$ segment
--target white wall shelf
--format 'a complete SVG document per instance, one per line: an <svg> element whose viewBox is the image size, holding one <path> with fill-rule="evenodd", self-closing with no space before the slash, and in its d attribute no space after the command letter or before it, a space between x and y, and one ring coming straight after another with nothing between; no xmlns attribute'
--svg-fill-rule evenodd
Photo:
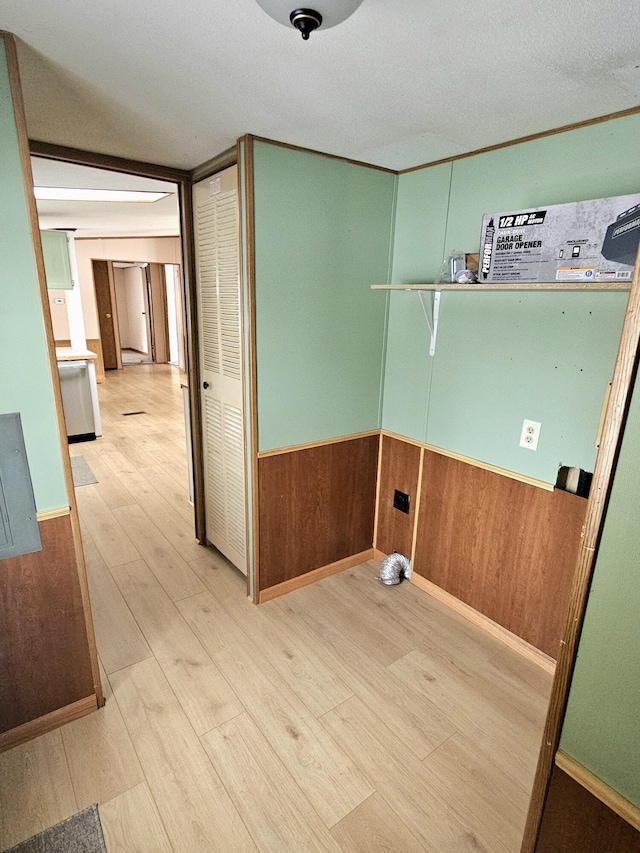
<svg viewBox="0 0 640 853"><path fill-rule="evenodd" d="M464 292L495 291L561 291L565 292L576 291L606 292L611 291L629 291L632 282L535 282L531 283L513 282L492 282L488 283L464 284L458 283L442 283L371 285L371 290L383 290L417 292L421 302L430 335L429 355L433 357L435 352L440 310L440 298L442 292L451 291ZM432 292L431 302L427 301L426 292Z"/></svg>
<svg viewBox="0 0 640 853"><path fill-rule="evenodd" d="M526 290L533 291L628 291L631 285L631 281L625 282L614 281L616 282L533 282L529 283L515 282L498 282L467 284L453 283L445 283L437 284L431 283L409 284L383 284L371 285L371 290L424 291L437 291L441 292L452 291L522 291Z"/></svg>

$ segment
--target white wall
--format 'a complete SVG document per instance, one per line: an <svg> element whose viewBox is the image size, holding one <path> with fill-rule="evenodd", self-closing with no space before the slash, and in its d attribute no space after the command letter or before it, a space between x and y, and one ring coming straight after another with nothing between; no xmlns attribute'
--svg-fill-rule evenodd
<svg viewBox="0 0 640 853"><path fill-rule="evenodd" d="M48 289L48 294L55 341L70 340L70 334L66 301L69 290ZM55 299L62 299L63 303L56 303Z"/></svg>
<svg viewBox="0 0 640 853"><path fill-rule="evenodd" d="M182 263L179 237L152 237L148 238L76 238L75 244L86 334L88 339L100 338L97 315L91 261L97 259L136 262L145 262L178 264ZM65 291L52 291L49 294L55 338L59 340L69 339L66 317L65 306L56 306L54 302L55 296L65 295Z"/></svg>

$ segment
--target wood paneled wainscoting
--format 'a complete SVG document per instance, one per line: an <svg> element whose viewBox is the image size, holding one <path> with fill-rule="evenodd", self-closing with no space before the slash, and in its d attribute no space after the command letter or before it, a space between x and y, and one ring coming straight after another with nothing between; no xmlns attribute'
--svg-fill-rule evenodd
<svg viewBox="0 0 640 853"><path fill-rule="evenodd" d="M602 853L638 853L640 849L640 810L623 799L615 792L583 768L584 774L597 784L595 789L590 790L590 785L577 780L572 773L567 772L559 766L556 760L545 802L539 836L535 849L536 853L572 853L592 851ZM573 760L569 759L567 764L580 768Z"/></svg>
<svg viewBox="0 0 640 853"><path fill-rule="evenodd" d="M548 488L474 462L455 457L398 437L383 435L377 520L376 551L379 556L397 550L413 560L413 581L435 595L444 590L444 599L455 605L459 601L491 621L555 660L557 655L586 509L587 500L562 491ZM411 496L411 512L408 516L393 508L393 492L397 487Z"/></svg>
<svg viewBox="0 0 640 853"><path fill-rule="evenodd" d="M42 550L2 560L0 575L0 624L1 628L0 655L0 751L97 708L87 634L70 514L39 522Z"/></svg>
<svg viewBox="0 0 640 853"><path fill-rule="evenodd" d="M264 453L259 457L259 576L260 600L265 601L328 575L370 559L372 555L379 434L375 431L364 435L350 436L320 444Z"/></svg>

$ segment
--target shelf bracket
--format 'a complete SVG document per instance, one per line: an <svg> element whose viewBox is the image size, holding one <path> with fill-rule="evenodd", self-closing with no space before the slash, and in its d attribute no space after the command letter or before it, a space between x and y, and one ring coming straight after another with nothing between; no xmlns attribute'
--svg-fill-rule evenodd
<svg viewBox="0 0 640 853"><path fill-rule="evenodd" d="M424 291L417 291L421 302L427 324L430 334L430 341L429 354L432 358L435 354L436 342L438 327L441 292L437 290L432 292Z"/></svg>

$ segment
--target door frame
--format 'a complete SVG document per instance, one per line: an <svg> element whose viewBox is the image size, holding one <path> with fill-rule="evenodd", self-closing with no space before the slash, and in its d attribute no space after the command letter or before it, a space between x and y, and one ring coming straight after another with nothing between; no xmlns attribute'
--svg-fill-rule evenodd
<svg viewBox="0 0 640 853"><path fill-rule="evenodd" d="M100 344L102 351L103 366L104 370L115 368L111 367L107 368L105 364L105 341L109 341L112 345L117 369L122 369L120 338L118 322L117 301L115 291L112 265L110 261L91 258L91 264L100 338ZM96 265L104 264L104 271L106 275L106 288L98 284L96 276ZM106 323L101 309L108 308L109 323ZM99 286L101 291L99 296Z"/></svg>
<svg viewBox="0 0 640 853"><path fill-rule="evenodd" d="M257 419L256 392L257 385L255 347L255 281L253 183L253 135L247 134L237 140L236 145L192 170L190 174L192 186L234 165L238 166L239 240L240 251L239 264L241 295L241 315L243 350L242 371L245 394L244 421L245 427L245 494L247 594L255 604L259 604L259 577L258 554L259 532ZM191 260L193 264L192 276L195 286L195 244L192 248ZM198 409L191 410L200 412L200 384L198 384ZM202 505L204 517L204 490ZM190 235L195 236L193 228Z"/></svg>
<svg viewBox="0 0 640 853"><path fill-rule="evenodd" d="M196 540L205 544L204 485L202 450L202 433L200 419L196 416L200 409L198 354L198 337L196 319L196 288L191 187L192 181L191 173L184 170L57 145L29 139L29 153L33 156L154 179L165 180L176 184L178 189L182 259L181 267L185 321L186 355L189 397L190 429L194 483L194 523Z"/></svg>

